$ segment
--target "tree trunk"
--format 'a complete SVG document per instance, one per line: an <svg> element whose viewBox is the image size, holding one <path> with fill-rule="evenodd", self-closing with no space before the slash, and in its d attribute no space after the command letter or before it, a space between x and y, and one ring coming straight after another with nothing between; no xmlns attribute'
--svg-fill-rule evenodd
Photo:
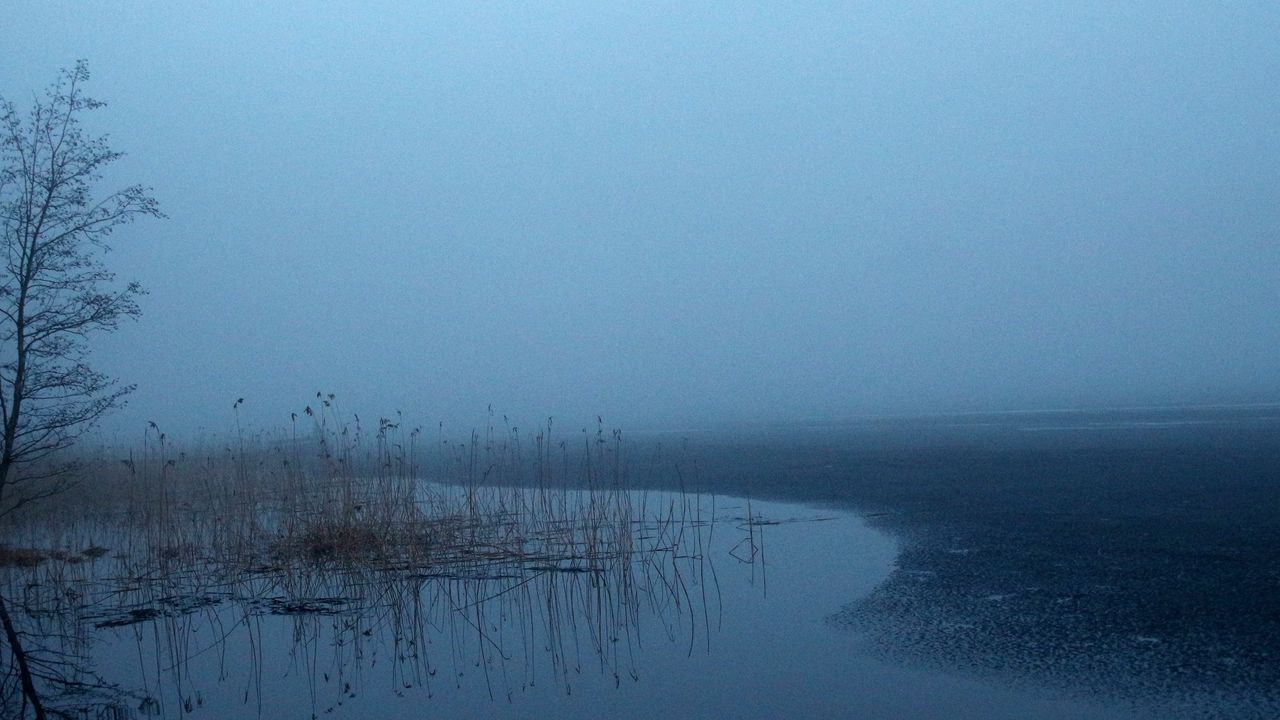
<svg viewBox="0 0 1280 720"><path fill-rule="evenodd" d="M27 661L26 654L22 647L20 638L8 612L3 596L0 596L0 620L19 671L24 696L31 704L34 711L36 720L46 720L46 715L33 681Z"/></svg>

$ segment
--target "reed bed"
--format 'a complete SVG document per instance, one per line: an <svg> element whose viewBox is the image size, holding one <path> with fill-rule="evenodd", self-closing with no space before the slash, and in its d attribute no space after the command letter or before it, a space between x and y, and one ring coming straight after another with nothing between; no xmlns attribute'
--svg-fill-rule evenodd
<svg viewBox="0 0 1280 720"><path fill-rule="evenodd" d="M389 649L398 690L426 689L479 668L490 697L501 697L544 681L569 688L586 667L619 681L637 678L640 617L656 617L669 638L690 643L709 631L715 585L702 550L714 526L701 498L681 494L653 495L628 489L629 451L620 432L598 428L562 442L553 434L550 420L527 440L513 427L493 421L461 443L438 436L428 443L398 415L366 428L356 416L345 422L332 395L319 396L281 431L236 434L220 446L180 447L152 424L139 448L102 448L82 460L85 482L5 522L0 550L0 592L23 625L20 635L47 704L72 717L135 708L143 714L182 714L203 703L196 678L183 669L210 648L199 641L217 627L225 641L244 634L237 647L254 647L254 629L266 616L288 616L295 623L293 656L312 674L312 711L330 710L360 689L344 676L369 642ZM146 627L153 638L154 676L176 678L169 688L129 688L104 681L89 662L97 631ZM0 709L17 718L30 711L13 658L0 664Z"/></svg>

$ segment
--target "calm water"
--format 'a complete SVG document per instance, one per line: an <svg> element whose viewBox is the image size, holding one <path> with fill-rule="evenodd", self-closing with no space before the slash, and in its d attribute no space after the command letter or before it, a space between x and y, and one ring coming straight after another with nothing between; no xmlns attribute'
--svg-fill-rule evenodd
<svg viewBox="0 0 1280 720"><path fill-rule="evenodd" d="M992 683L892 665L871 658L864 638L832 619L843 607L873 591L894 569L897 544L848 513L795 504L650 494L644 504L656 518L679 504L686 522L637 522L637 535L651 547L672 549L604 572L575 572L532 564L495 566L492 572L459 576L406 573L291 578L265 577L229 585L198 576L174 577L157 587L144 578L98 578L115 588L81 586L78 593L106 593L73 617L43 618L42 627L76 637L89 664L119 692L99 694L120 716L195 717L621 717L884 717L1110 717L1101 708L1075 699L1018 691Z"/></svg>
<svg viewBox="0 0 1280 720"><path fill-rule="evenodd" d="M853 602L838 616L857 632L869 636L879 655L900 664L995 680L1007 687L1051 687L1119 706L1132 717L1280 718L1280 513L1280 406L1254 405L871 419L838 423L746 428L734 434L701 437L704 488L834 504L866 513L874 525L901 540L895 572L867 598Z"/></svg>

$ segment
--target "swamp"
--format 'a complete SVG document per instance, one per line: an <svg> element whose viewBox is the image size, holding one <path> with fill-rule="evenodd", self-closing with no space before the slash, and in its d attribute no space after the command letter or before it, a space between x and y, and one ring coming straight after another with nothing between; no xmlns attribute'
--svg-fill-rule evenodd
<svg viewBox="0 0 1280 720"><path fill-rule="evenodd" d="M786 716L895 717L1156 717L1204 712L1263 718L1272 705L1266 644L1235 635L1248 616L1184 615L1179 625L1156 629L1158 606L1191 601L1194 589L1108 588L1061 546L1038 570L1009 555L1005 538L971 525L958 505L918 522L911 508L930 507L929 488L880 466L875 481L863 474L894 447L910 447L913 458L944 452L951 463L992 443L1051 468L1046 447L1096 452L1174 443L1190 448L1185 426L1212 423L1208 437L1261 449L1254 436L1275 423L1265 411L1006 418L997 425L919 420L903 423L751 433L677 441L654 435L633 440L601 426L560 437L549 422L530 436L493 424L458 443L383 418L369 431L319 399L325 411L302 416L288 432L237 434L215 451L187 452L152 427L135 453L86 468L95 478L6 522L0 570L6 636L2 691L4 716L101 717L514 717ZM978 489L1016 514L1039 511L1042 523L1063 522L1024 504L1053 490L1039 485L1022 498L997 488ZM1239 659L1230 668L1214 658L1212 644L1193 632L1216 623L1218 636ZM1079 423L1097 437L1043 440L1064 419ZM1022 531L1022 553L1044 550L1034 532ZM1153 629L1124 633L1125 612ZM1063 598L1093 614L1064 613Z"/></svg>

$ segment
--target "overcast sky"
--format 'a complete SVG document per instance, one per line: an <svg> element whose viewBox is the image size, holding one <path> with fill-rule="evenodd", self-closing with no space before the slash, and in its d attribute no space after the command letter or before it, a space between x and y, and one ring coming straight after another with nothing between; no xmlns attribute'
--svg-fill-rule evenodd
<svg viewBox="0 0 1280 720"><path fill-rule="evenodd" d="M320 390L337 393L349 410L470 426L489 406L524 422L548 415L640 428L867 414L1280 399L1280 3L1126 2L1048 3L328 3L7 3L0 27L0 93L22 105L79 57L90 60L90 94L110 103L88 121L127 154L103 185L149 183L170 219L136 224L116 234L112 268L149 288L142 319L96 341L96 363L139 389L108 427L226 428L239 396L252 423L282 426Z"/></svg>

